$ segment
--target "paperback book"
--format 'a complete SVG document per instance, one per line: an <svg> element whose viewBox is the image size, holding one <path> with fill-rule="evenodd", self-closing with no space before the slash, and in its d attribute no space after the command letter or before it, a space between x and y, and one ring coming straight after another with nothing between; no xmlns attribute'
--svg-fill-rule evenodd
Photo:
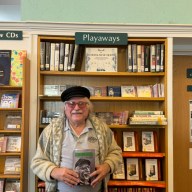
<svg viewBox="0 0 192 192"><path fill-rule="evenodd" d="M19 106L19 100L20 94L18 93L4 93L3 95L2 93L1 99L1 103L0 107L3 108L18 108Z"/></svg>
<svg viewBox="0 0 192 192"><path fill-rule="evenodd" d="M75 149L73 152L73 170L75 170L79 175L80 182L79 185L90 185L93 178L90 177L90 175L95 169L95 149Z"/></svg>
<svg viewBox="0 0 192 192"><path fill-rule="evenodd" d="M10 76L11 66L11 50L0 50L0 85L9 85Z"/></svg>
<svg viewBox="0 0 192 192"><path fill-rule="evenodd" d="M11 114L6 116L4 129L7 130L20 130L22 125L22 118L20 114L16 115L18 114L12 115Z"/></svg>
<svg viewBox="0 0 192 192"><path fill-rule="evenodd" d="M21 161L20 157L6 157L4 169L4 174L20 174L21 168Z"/></svg>
<svg viewBox="0 0 192 192"><path fill-rule="evenodd" d="M86 48L85 59L85 71L88 72L117 72L117 62L118 52L117 48L105 48L99 47L101 48Z"/></svg>
<svg viewBox="0 0 192 192"><path fill-rule="evenodd" d="M20 181L18 180L7 179L5 183L5 192L20 192Z"/></svg>
<svg viewBox="0 0 192 192"><path fill-rule="evenodd" d="M113 173L112 178L115 179L125 179L125 170L124 163L121 163L115 172Z"/></svg>
<svg viewBox="0 0 192 192"><path fill-rule="evenodd" d="M0 179L0 192L3 192L4 186L4 179Z"/></svg>
<svg viewBox="0 0 192 192"><path fill-rule="evenodd" d="M20 152L21 150L21 136L8 136L7 147L6 151L9 152Z"/></svg>
<svg viewBox="0 0 192 192"><path fill-rule="evenodd" d="M7 140L7 136L4 136L3 134L1 135L0 136L0 154L2 152L6 152Z"/></svg>
<svg viewBox="0 0 192 192"><path fill-rule="evenodd" d="M139 171L139 162L138 158L128 158L126 159L127 175L127 180L138 180L140 179L139 174L140 176Z"/></svg>

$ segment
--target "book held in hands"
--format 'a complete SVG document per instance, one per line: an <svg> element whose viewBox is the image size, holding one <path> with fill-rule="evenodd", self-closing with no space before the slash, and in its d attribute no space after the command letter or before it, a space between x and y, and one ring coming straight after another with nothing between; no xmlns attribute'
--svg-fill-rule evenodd
<svg viewBox="0 0 192 192"><path fill-rule="evenodd" d="M73 152L73 170L75 170L79 175L80 182L79 185L90 185L92 180L92 177L91 179L90 175L95 169L95 149L75 149Z"/></svg>

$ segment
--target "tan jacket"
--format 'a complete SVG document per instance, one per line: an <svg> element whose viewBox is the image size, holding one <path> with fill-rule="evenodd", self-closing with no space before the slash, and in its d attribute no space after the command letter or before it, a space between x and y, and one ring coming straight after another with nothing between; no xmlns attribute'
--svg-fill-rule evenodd
<svg viewBox="0 0 192 192"><path fill-rule="evenodd" d="M50 175L53 169L60 166L61 148L64 137L63 130L64 124L66 119L62 117L63 118L58 118L53 120L44 130L40 136L38 142L36 153L32 160L31 164L31 168L36 175L41 179L46 182L46 192L56 192L57 186L57 181L50 178ZM117 144L113 136L113 134L106 124L96 117L89 117L89 118L96 132L97 137L99 142L99 151L100 149L99 158L100 162L103 163L105 162L108 163L111 169L111 174L115 171L122 162L121 148ZM104 179L104 191L107 191L107 184L110 174Z"/></svg>

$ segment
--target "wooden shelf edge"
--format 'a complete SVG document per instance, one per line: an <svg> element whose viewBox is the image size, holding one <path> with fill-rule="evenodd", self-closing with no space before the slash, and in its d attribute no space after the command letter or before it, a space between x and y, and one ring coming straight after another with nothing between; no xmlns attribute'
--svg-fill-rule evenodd
<svg viewBox="0 0 192 192"><path fill-rule="evenodd" d="M153 187L162 188L166 188L166 185L165 181L131 181L121 180L123 181L117 180L111 180L108 182L108 186L133 186Z"/></svg>
<svg viewBox="0 0 192 192"><path fill-rule="evenodd" d="M22 108L0 108L0 111L22 111Z"/></svg>
<svg viewBox="0 0 192 192"><path fill-rule="evenodd" d="M0 156L21 156L21 152L0 152Z"/></svg>
<svg viewBox="0 0 192 192"><path fill-rule="evenodd" d="M0 174L0 179L20 179L20 175L16 175L15 173L15 175L5 174Z"/></svg>
<svg viewBox="0 0 192 192"><path fill-rule="evenodd" d="M14 86L4 85L6 86L0 85L0 89L3 90L22 90L22 87L20 86Z"/></svg>
<svg viewBox="0 0 192 192"><path fill-rule="evenodd" d="M164 158L165 157L165 153L151 152L123 152L122 155L124 157L135 157L150 158Z"/></svg>
<svg viewBox="0 0 192 192"><path fill-rule="evenodd" d="M136 76L140 77L145 76L163 76L166 74L163 72L132 72L133 73L129 72L92 72L76 71L40 71L40 75L48 75L52 76L52 75L56 76L54 75L67 76L117 76L121 77L122 75L122 77L127 76Z"/></svg>
<svg viewBox="0 0 192 192"><path fill-rule="evenodd" d="M12 133L15 134L20 134L21 132L21 130L0 130L0 133L5 134L7 133L12 134Z"/></svg>

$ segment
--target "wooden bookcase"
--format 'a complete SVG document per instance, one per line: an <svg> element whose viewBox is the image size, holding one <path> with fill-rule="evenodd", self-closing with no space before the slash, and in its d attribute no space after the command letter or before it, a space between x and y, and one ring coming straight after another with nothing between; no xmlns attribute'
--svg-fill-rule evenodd
<svg viewBox="0 0 192 192"><path fill-rule="evenodd" d="M28 159L29 131L28 133L29 125L29 89L30 75L29 68L30 70L29 61L26 59L23 65L23 83L22 87L20 86L0 86L0 98L3 93L11 92L9 93L19 92L20 94L19 108L0 108L0 135L9 136L21 136L21 151L19 152L10 152L0 153L0 179L13 179L20 180L20 192L24 192L28 191ZM5 161L7 156L16 157L20 157L21 161L21 169L20 174L16 175L17 174L4 174L4 169ZM6 119L6 115L8 115L9 114L13 115L16 114L20 114L18 115L22 117L21 129L19 130L10 130L4 129Z"/></svg>
<svg viewBox="0 0 192 192"><path fill-rule="evenodd" d="M121 111L129 110L129 114L135 110L160 110L164 111L164 114L167 118L167 43L167 38L129 38L127 42L134 44L148 45L160 43L165 45L164 62L164 72L126 72L127 60L127 46L118 46L118 72L85 72L84 59L84 52L82 51L78 65L80 70L78 71L40 71L40 42L55 42L75 43L75 38L72 36L38 36L38 96L37 131L37 138L45 126L40 123L40 110L44 109L44 103L47 102L60 101L60 96L45 96L43 91L43 86L47 84L56 84L60 85L64 84L90 86L105 86L110 85L110 86L133 85L153 85L156 83L164 83L164 87L165 97L156 98L152 97L151 98L137 97L132 98L120 97L96 97L92 96L90 98L94 105L94 111L98 112ZM123 152L122 155L124 159L131 157L135 157L141 159L142 163L147 158L156 158L160 160L160 165L161 180L157 181L146 181L143 177L140 181L117 180L110 180L108 184L109 187L149 187L156 188L161 192L168 191L168 172L167 163L168 159L167 140L167 125L110 125L109 127L117 133L117 141L120 146L123 147L123 131L136 131L141 135L142 130L149 131L156 131L158 143L159 152L141 152L141 146L139 152ZM83 50L86 46L81 44Z"/></svg>

